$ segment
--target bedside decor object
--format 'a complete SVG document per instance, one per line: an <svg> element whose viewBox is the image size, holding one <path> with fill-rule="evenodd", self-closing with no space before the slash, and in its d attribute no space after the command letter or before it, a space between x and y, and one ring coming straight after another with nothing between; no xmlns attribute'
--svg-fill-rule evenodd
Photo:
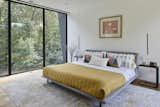
<svg viewBox="0 0 160 107"><path fill-rule="evenodd" d="M99 32L100 38L121 38L122 36L122 15L118 15L120 16L115 16L100 18L99 21Z"/></svg>
<svg viewBox="0 0 160 107"><path fill-rule="evenodd" d="M77 46L76 45L72 43L68 48L68 49L70 56L71 60L70 58L71 63L73 60L74 55L75 55L77 50Z"/></svg>
<svg viewBox="0 0 160 107"><path fill-rule="evenodd" d="M155 62L150 62L150 66L154 66L152 67L157 66L157 63Z"/></svg>
<svg viewBox="0 0 160 107"><path fill-rule="evenodd" d="M144 65L148 64L146 65L150 65L149 58L149 52L150 54L149 50L149 46L150 48L149 43L149 33L147 31L146 36L146 50L145 48L146 54L144 58L143 56L143 60L142 64Z"/></svg>
<svg viewBox="0 0 160 107"><path fill-rule="evenodd" d="M147 48L146 46L147 50L146 48L147 54L148 57L149 53L149 35L148 32L146 36L147 44Z"/></svg>
<svg viewBox="0 0 160 107"><path fill-rule="evenodd" d="M154 65L148 64L150 65L145 64L142 64L138 66L141 67L154 68L156 71L156 83L155 88L158 88L159 86L159 67Z"/></svg>

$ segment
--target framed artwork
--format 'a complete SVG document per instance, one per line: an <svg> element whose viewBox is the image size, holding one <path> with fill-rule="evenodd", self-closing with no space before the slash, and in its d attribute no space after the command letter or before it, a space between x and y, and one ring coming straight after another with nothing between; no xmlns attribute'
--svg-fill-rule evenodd
<svg viewBox="0 0 160 107"><path fill-rule="evenodd" d="M115 16L100 18L99 21L99 32L100 38L121 38L122 36L122 15L118 15L120 16Z"/></svg>

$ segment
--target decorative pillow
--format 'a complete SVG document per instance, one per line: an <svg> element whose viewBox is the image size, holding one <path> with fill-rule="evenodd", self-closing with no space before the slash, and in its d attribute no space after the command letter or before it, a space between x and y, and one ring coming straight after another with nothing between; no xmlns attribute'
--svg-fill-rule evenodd
<svg viewBox="0 0 160 107"><path fill-rule="evenodd" d="M118 64L118 63L116 58L108 57L109 59L107 66L115 67L119 67Z"/></svg>
<svg viewBox="0 0 160 107"><path fill-rule="evenodd" d="M92 56L96 56L102 58L104 58L106 56L106 52L96 52L86 51L84 55L84 62L89 63L90 60Z"/></svg>
<svg viewBox="0 0 160 107"><path fill-rule="evenodd" d="M132 68L130 69L132 69L136 68L135 57L134 55L126 54L121 54L111 53L107 53L107 56L110 57L111 57L116 59L118 64L117 63L118 67Z"/></svg>
<svg viewBox="0 0 160 107"><path fill-rule="evenodd" d="M91 58L91 55L87 55L87 53L84 57L84 62L89 63Z"/></svg>
<svg viewBox="0 0 160 107"><path fill-rule="evenodd" d="M101 58L96 56L92 56L90 61L89 64L93 65L106 67L109 59L107 58Z"/></svg>

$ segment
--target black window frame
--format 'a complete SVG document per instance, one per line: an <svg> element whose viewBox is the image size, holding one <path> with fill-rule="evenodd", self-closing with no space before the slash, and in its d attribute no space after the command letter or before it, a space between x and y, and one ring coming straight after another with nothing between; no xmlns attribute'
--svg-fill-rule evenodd
<svg viewBox="0 0 160 107"><path fill-rule="evenodd" d="M12 31L11 26L11 13L12 15L11 10L11 3L14 3L24 5L33 7L42 9L43 13L42 11L43 17L43 39L42 37L43 43L43 67L45 67L46 66L45 61L46 61L46 57L45 52L46 54L45 47L46 49L45 45L46 47L45 42L45 10L47 10L63 14L65 14L66 18L66 27L65 25L66 31L66 55L65 62L67 62L68 56L67 48L68 44L68 40L67 42L68 38L68 17L67 12L59 11L55 9L49 8L42 6L29 4L24 2L15 1L11 0L3 0L6 1L8 5L7 4L8 8L8 14L7 12L8 16L8 75L4 75L4 76L13 75L12 72L12 50L11 52L12 48L11 43L12 43L11 36L12 38L11 29ZM2 76L0 76L0 77L4 77ZM19 72L22 73L24 72ZM16 74L15 72L14 74Z"/></svg>

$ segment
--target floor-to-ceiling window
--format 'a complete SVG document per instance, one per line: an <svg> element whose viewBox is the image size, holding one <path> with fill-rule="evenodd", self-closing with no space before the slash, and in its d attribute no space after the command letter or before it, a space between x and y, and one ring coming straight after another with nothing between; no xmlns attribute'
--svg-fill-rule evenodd
<svg viewBox="0 0 160 107"><path fill-rule="evenodd" d="M66 61L66 57L64 57L64 52L66 52L64 45L65 47L66 45L66 37L64 32L66 32L65 29L66 23L65 23L66 18L64 15L64 18L62 13L53 12L53 11L46 10L45 13L45 17L46 15L45 20L46 18L45 23L45 30L46 28L45 32L46 40L45 38L46 50L46 65L55 64L64 63Z"/></svg>
<svg viewBox="0 0 160 107"><path fill-rule="evenodd" d="M11 30L12 40L11 39L12 47L12 69L13 73L23 72L23 71L41 68L43 63L43 47L42 43L43 31L43 16L42 9L29 6L15 3L12 3L11 6L11 18L12 26Z"/></svg>
<svg viewBox="0 0 160 107"><path fill-rule="evenodd" d="M67 59L67 16L65 13L57 12L47 8L36 6L29 5L24 3L20 3L12 1L8 1L8 2L5 1L1 2L0 0L0 56L0 76L17 73L28 71L36 69L39 69L46 65L65 63ZM10 8L8 4L8 3L10 3ZM10 48L7 47L9 46Z"/></svg>
<svg viewBox="0 0 160 107"><path fill-rule="evenodd" d="M8 73L8 29L7 31L8 23L8 18L7 20L8 13L7 2L5 2L2 0L0 2L0 75L7 75Z"/></svg>

